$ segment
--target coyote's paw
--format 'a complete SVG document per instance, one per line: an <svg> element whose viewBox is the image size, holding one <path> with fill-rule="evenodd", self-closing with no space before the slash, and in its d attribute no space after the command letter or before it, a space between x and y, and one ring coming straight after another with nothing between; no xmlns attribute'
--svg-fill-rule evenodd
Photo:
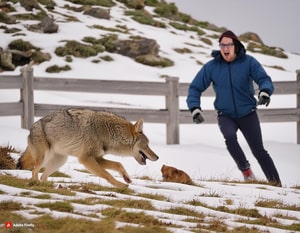
<svg viewBox="0 0 300 233"><path fill-rule="evenodd" d="M120 188L128 188L129 185L121 182L120 183L117 187Z"/></svg>
<svg viewBox="0 0 300 233"><path fill-rule="evenodd" d="M121 182L117 180L114 180L111 182L110 183L117 188L128 188L129 185L125 183Z"/></svg>
<svg viewBox="0 0 300 233"><path fill-rule="evenodd" d="M132 181L129 176L124 174L123 177L123 178L125 181L125 182L129 183L133 182Z"/></svg>

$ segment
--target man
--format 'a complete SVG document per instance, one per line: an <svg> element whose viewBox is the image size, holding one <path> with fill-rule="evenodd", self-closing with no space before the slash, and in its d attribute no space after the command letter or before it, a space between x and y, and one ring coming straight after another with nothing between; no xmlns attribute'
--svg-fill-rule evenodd
<svg viewBox="0 0 300 233"><path fill-rule="evenodd" d="M232 31L226 31L220 36L219 41L220 50L212 52L213 59L204 65L200 70L190 85L187 100L188 108L192 113L194 123L200 123L204 121L201 112L201 94L212 84L216 95L214 105L218 113L218 125L224 137L226 146L230 154L236 163L243 175L245 180L255 180L255 178L248 161L244 153L237 140L237 130L240 130L245 138L253 154L257 160L269 182L273 185L281 187L281 182L276 168L268 152L264 149L260 125L256 110L256 105L264 105L268 106L270 102L270 97L274 90L273 83L259 62L253 57L247 54L243 45ZM255 92L253 86L253 81L258 84L259 90L258 103L254 96Z"/></svg>

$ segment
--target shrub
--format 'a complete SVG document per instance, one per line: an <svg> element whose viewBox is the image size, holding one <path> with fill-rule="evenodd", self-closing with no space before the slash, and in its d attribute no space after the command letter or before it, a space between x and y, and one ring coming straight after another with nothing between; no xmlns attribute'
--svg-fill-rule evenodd
<svg viewBox="0 0 300 233"><path fill-rule="evenodd" d="M34 46L29 42L21 40L23 39L18 39L16 40L15 40L9 43L8 48L12 50L17 50L27 52L25 51L34 50L40 50L40 48Z"/></svg>
<svg viewBox="0 0 300 233"><path fill-rule="evenodd" d="M0 169L15 169L16 166L14 161L12 157L11 158L10 153L17 153L17 152L14 148L10 146L5 146L7 147L0 147Z"/></svg>
<svg viewBox="0 0 300 233"><path fill-rule="evenodd" d="M162 17L163 17L171 19L175 19L178 14L178 9L174 3L171 3L169 4L165 2L163 2L157 6L154 11L157 14Z"/></svg>
<svg viewBox="0 0 300 233"><path fill-rule="evenodd" d="M274 56L280 58L288 58L288 56L280 49L279 48L271 47L261 44L253 43L250 42L247 47L248 50L252 52L261 53L267 55Z"/></svg>
<svg viewBox="0 0 300 233"><path fill-rule="evenodd" d="M66 65L62 67L56 66L58 65L54 65L49 67L46 69L46 72L51 73L58 73L62 71L66 71L71 70L71 67L67 65Z"/></svg>
<svg viewBox="0 0 300 233"><path fill-rule="evenodd" d="M136 21L142 24L150 25L153 26L163 28L167 27L166 26L164 23L157 21L155 21L151 15L147 11L143 10L136 10L132 11L127 11L126 10L125 15L130 15Z"/></svg>
<svg viewBox="0 0 300 233"><path fill-rule="evenodd" d="M79 42L75 41L67 41L66 45L63 47L57 47L55 51L56 55L61 56L72 55L76 57L80 57L84 58L97 55L98 53L103 51L103 48L104 47L95 45L97 46L83 44Z"/></svg>
<svg viewBox="0 0 300 233"><path fill-rule="evenodd" d="M111 0L68 0L68 1L76 4L87 5L98 5L106 7L111 7L115 5L115 3Z"/></svg>

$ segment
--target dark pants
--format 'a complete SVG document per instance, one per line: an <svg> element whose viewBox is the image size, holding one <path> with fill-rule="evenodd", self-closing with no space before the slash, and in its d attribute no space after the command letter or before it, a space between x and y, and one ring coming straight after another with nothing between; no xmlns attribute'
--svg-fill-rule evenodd
<svg viewBox="0 0 300 233"><path fill-rule="evenodd" d="M261 130L259 120L256 111L255 111L244 117L236 119L223 115L218 115L218 123L221 131L225 139L225 142L228 150L240 170L243 171L250 167L250 165L243 151L238 142L237 137L237 130L240 130L244 136L253 154L257 160L261 167L265 175L269 182L279 185L282 185L276 168L274 164L272 159L268 153L264 148L262 138Z"/></svg>

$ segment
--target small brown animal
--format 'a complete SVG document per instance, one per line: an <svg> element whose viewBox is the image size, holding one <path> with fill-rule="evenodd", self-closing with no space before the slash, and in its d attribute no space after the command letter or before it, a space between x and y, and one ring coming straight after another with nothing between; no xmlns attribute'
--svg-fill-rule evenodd
<svg viewBox="0 0 300 233"><path fill-rule="evenodd" d="M185 172L174 167L163 165L161 169L163 180L163 181L180 183L187 184L193 184L192 180L189 175Z"/></svg>

